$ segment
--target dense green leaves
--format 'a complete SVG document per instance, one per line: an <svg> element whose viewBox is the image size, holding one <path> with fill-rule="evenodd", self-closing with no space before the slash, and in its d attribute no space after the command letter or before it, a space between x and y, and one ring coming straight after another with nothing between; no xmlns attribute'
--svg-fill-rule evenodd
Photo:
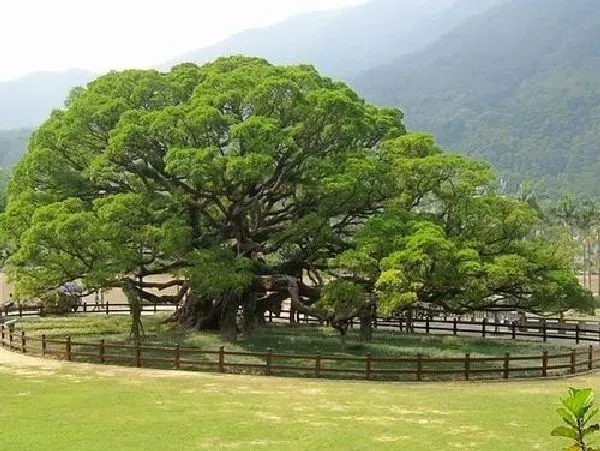
<svg viewBox="0 0 600 451"><path fill-rule="evenodd" d="M442 154L427 135L408 135L384 144L383 157L389 162L394 182L394 194L390 199L387 210L372 217L355 234L356 249L344 253L331 263L336 272L364 283L370 280L380 297L380 307L388 312L420 306L437 306L456 312L489 308L514 308L538 311L562 311L570 307L584 309L593 307L591 296L580 287L572 272L572 256L568 250L568 242L548 229L544 236L536 232L542 224L535 210L517 199L493 194L493 176L486 165L456 156Z"/></svg>
<svg viewBox="0 0 600 451"><path fill-rule="evenodd" d="M293 276L326 265L327 260L349 246L348 234L387 198L385 167L372 151L382 140L405 134L400 111L370 107L345 85L320 76L311 66L278 67L254 58L232 57L201 67L188 64L175 67L170 72L130 71L109 74L72 93L66 110L54 113L35 134L26 157L15 170L6 214L2 217L5 239L12 247L8 265L21 293L35 294L75 278L89 285L113 284L129 274L141 276L163 272L190 277L193 287L205 293L242 291L250 285L248 274L273 273L276 267ZM226 268L244 267L247 259L261 263L227 276ZM66 227L77 220L82 229L71 236ZM210 282L200 282L202 271Z"/></svg>
<svg viewBox="0 0 600 451"><path fill-rule="evenodd" d="M163 301L178 302L184 298L215 309L203 321L196 317L187 324L204 324L220 317L234 329L238 305L244 307L245 323L251 329L255 310L275 309L289 295L295 308L330 319L344 332L349 318L357 315L367 325L375 301L387 312L418 306L432 306L460 312L480 308L496 307L551 311L590 307L591 297L578 284L570 268L572 255L548 231L538 235L540 222L536 211L523 201L495 193L493 173L486 164L443 152L428 134L405 134L401 111L371 107L345 85L321 76L310 66L278 67L256 58L231 57L200 67L186 63L167 72L129 71L108 74L71 94L64 111L55 112L33 136L29 151L13 173L5 212L1 216L2 242L10 254L6 265L20 295L37 296L75 279L90 289L124 285L136 306L140 297L159 302L161 295L149 290L177 287L178 295L162 295ZM148 281L148 275L167 274L172 278L163 284ZM187 304L183 311L197 315L196 306Z"/></svg>

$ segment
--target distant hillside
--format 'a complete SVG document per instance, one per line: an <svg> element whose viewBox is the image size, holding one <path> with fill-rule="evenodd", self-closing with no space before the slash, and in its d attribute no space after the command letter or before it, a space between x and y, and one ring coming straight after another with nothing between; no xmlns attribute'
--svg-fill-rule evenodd
<svg viewBox="0 0 600 451"><path fill-rule="evenodd" d="M600 195L600 184L596 182L600 169L600 10L600 2L596 0L512 0L472 18L421 51L370 71L356 78L353 83L367 98L378 103L399 105L405 111L408 125L415 129L432 131L445 146L489 161L497 167L500 173L515 183L524 178L531 178L540 189L553 193L565 188L588 194Z"/></svg>
<svg viewBox="0 0 600 451"><path fill-rule="evenodd" d="M24 153L28 144L28 141L32 131L31 129L18 129L16 130L0 130L0 168L5 170L12 167L22 156Z"/></svg>
<svg viewBox="0 0 600 451"><path fill-rule="evenodd" d="M327 75L343 79L347 79L363 71L424 47L472 15L485 10L500 0L372 0L366 4L336 11L320 12L296 16L273 26L246 31L235 35L213 46L188 53L168 62L166 66L189 61L203 63L224 55L241 54L264 57L275 63L284 64L311 63Z"/></svg>
<svg viewBox="0 0 600 451"><path fill-rule="evenodd" d="M36 126L46 119L52 109L62 106L67 95L72 88L83 85L95 77L93 73L85 71L74 70L63 72L41 72L32 74L25 77L0 83L0 129L12 129L32 127Z"/></svg>

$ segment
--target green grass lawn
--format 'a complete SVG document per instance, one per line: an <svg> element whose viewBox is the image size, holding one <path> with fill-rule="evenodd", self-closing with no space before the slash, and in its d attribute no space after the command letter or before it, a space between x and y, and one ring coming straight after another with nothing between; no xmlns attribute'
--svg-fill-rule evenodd
<svg viewBox="0 0 600 451"><path fill-rule="evenodd" d="M461 450L559 450L565 441L549 437L549 431L559 422L555 411L568 386L591 387L600 393L600 380L597 376L564 380L494 383L436 383L420 384L337 381L243 376L131 369L107 366L47 363L37 368L14 363L0 366L0 442L6 450L100 450L309 450Z"/></svg>
<svg viewBox="0 0 600 451"><path fill-rule="evenodd" d="M473 358L503 356L506 351L514 355L530 355L541 356L543 350L553 353L564 353L570 346L535 342L471 338L467 337L415 335L381 330L376 331L372 343L359 342L357 331L350 331L346 348L342 348L337 334L333 329L277 324L258 329L251 337L241 337L237 343L223 343L217 333L184 332L171 324L165 324L161 316L143 318L146 335L143 345L172 347L179 343L182 347L194 350L217 351L221 345L228 351L265 353L269 347L276 353L311 355L319 352L324 356L364 357L368 352L374 357L412 357L420 353L427 357L461 358L468 352ZM50 338L63 338L68 334L74 342L85 342L98 343L102 337L109 343L128 343L129 317L125 316L75 316L63 318L34 318L22 320L16 327L26 329L30 336L40 336L43 332ZM218 361L218 355L196 353L184 354L183 358L199 363L183 365L183 369L216 369L210 364ZM166 350L162 351L144 350L142 357L143 365L161 368L172 367L172 363L151 360L157 358L173 358L173 351ZM118 357L131 356L128 360L118 359L121 364L134 365L134 350L110 348L107 352L107 362L116 363ZM314 375L314 359L294 360L276 356L272 362L277 365L300 365L306 368L305 375ZM364 361L351 362L331 360L324 360L323 367L328 369L363 370L365 366ZM236 364L263 364L267 358L263 355L251 356L228 356L226 362ZM73 352L90 352L93 356L77 356L76 360L90 362L98 361L98 350L96 346L73 345ZM392 368L413 369L414 363L401 364L396 362L374 362L372 368L385 370ZM424 369L461 369L461 362L455 363L429 363ZM472 364L472 369L501 368L503 362L481 362ZM234 368L230 366L228 370L247 374L262 373L262 369ZM532 366L532 361L516 361L512 366ZM415 375L392 376L399 380L415 380ZM514 375L523 376L539 375L539 370ZM449 379L463 378L463 374L443 376ZM558 364L568 363L568 358L551 362ZM332 377L341 377L339 373L323 373ZM64 346L49 344L50 348L56 347L60 351ZM489 376L496 378L501 377L500 372ZM284 369L281 374L291 374Z"/></svg>

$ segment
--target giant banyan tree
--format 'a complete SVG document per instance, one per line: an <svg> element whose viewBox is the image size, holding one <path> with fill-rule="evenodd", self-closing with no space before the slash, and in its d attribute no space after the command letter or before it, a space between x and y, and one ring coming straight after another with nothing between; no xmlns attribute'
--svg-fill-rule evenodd
<svg viewBox="0 0 600 451"><path fill-rule="evenodd" d="M0 225L7 270L21 295L40 296L70 281L79 281L91 291L109 287L125 287L131 303L141 300L182 305L175 319L187 328L220 329L225 338L234 339L241 328L248 333L261 322L265 311L279 312L283 301L290 299L292 309L322 318L344 333L349 318L360 317L365 338L369 338L369 317L375 306L386 311L433 304L455 312L500 305L531 310L559 310L590 305L591 298L579 286L570 268L568 248L555 230L539 231L539 219L532 209L515 199L495 194L493 173L485 164L442 152L427 134L406 134L400 110L370 106L346 85L322 76L311 66L281 67L256 58L230 57L202 66L182 64L166 72L133 70L106 74L84 87L73 90L62 109L57 111L33 134L27 154L13 172ZM148 275L167 275L165 282L149 282ZM162 295L159 290L176 287L176 294ZM236 319L241 308L243 321Z"/></svg>

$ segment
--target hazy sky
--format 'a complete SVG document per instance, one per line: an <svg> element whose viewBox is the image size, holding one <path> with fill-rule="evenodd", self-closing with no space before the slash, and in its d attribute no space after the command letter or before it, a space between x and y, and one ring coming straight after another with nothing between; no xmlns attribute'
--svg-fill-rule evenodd
<svg viewBox="0 0 600 451"><path fill-rule="evenodd" d="M267 25L301 12L337 8L362 3L366 0L95 0L0 0L0 80L14 78L33 71L81 68L99 71L129 67L142 67L160 63L187 51L213 43L241 30Z"/></svg>

